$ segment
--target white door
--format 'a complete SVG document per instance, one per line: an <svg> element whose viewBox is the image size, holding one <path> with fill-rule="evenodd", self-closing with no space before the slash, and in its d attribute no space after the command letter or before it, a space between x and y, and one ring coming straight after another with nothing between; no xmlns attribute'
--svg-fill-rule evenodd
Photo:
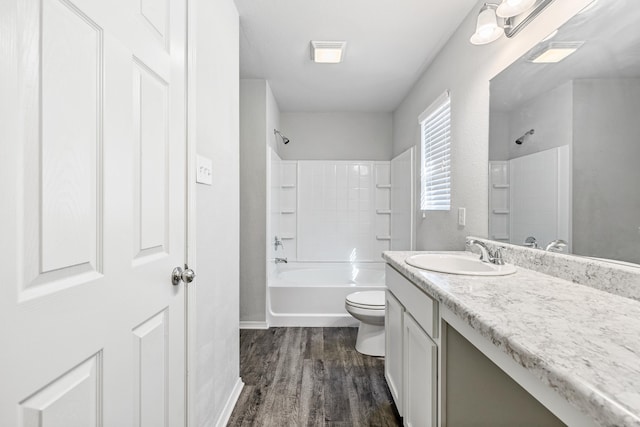
<svg viewBox="0 0 640 427"><path fill-rule="evenodd" d="M174 287L169 279L173 267L183 265L185 257L185 0L3 0L0 4L0 300L0 425L9 427L184 426L185 410L185 336L184 283Z"/></svg>

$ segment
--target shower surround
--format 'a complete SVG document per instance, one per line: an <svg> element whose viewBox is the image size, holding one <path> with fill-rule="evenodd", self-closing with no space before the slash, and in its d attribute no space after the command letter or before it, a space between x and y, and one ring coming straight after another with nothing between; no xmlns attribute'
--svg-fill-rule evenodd
<svg viewBox="0 0 640 427"><path fill-rule="evenodd" d="M384 276L381 252L390 249L391 234L390 225L390 197L391 189L389 161L282 161L275 152L270 151L270 184L267 251L270 257L268 261L267 317L269 326L341 326L358 324L344 309L344 297L351 292L384 287ZM288 263L275 265L275 257L288 259ZM283 243L284 247L273 245L276 235Z"/></svg>

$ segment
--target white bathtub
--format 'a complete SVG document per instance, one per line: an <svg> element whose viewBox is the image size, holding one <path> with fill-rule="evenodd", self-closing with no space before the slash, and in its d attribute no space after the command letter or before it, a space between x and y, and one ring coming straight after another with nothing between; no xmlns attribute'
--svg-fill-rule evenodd
<svg viewBox="0 0 640 427"><path fill-rule="evenodd" d="M326 326L357 326L358 322L347 313L344 307L346 296L354 291L385 290L384 263L303 263L294 262L287 264L280 264L270 279L268 286L269 326Z"/></svg>

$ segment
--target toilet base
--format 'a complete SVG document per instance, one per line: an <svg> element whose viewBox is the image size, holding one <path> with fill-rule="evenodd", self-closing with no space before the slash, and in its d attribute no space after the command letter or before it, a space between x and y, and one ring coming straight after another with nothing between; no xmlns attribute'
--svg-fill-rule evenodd
<svg viewBox="0 0 640 427"><path fill-rule="evenodd" d="M355 348L360 353L371 356L383 357L385 354L385 332L384 325L374 325L361 322L360 321Z"/></svg>

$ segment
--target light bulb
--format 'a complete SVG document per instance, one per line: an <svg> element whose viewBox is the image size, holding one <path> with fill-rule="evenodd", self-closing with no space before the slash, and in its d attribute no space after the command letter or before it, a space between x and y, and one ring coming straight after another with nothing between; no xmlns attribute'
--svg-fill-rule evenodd
<svg viewBox="0 0 640 427"><path fill-rule="evenodd" d="M497 16L505 18L516 16L528 10L535 4L536 0L504 0L498 7L496 11Z"/></svg>
<svg viewBox="0 0 640 427"><path fill-rule="evenodd" d="M490 5L484 5L480 12L477 19L476 32L471 36L470 41L472 44L479 45L490 43L498 39L504 32L502 28L498 25L495 11Z"/></svg>

